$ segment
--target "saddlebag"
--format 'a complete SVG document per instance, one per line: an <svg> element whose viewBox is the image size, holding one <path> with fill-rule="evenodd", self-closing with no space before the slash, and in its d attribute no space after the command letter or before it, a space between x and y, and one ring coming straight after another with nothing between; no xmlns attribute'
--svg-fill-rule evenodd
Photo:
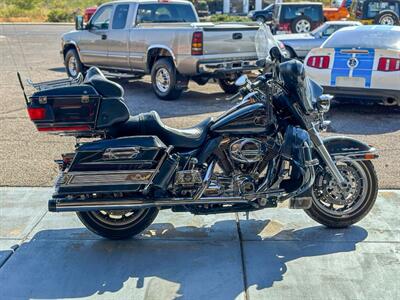
<svg viewBox="0 0 400 300"><path fill-rule="evenodd" d="M165 171L175 170L177 163L169 154L169 150L158 137L152 136L135 136L121 138L110 140L101 140L83 144L78 147L70 166L63 171L56 185L56 193L55 197L64 197L68 195L102 193L136 192L140 191L149 186L162 184L163 189L169 182L174 173ZM167 165L169 170L164 170ZM163 176L161 181L159 176Z"/></svg>

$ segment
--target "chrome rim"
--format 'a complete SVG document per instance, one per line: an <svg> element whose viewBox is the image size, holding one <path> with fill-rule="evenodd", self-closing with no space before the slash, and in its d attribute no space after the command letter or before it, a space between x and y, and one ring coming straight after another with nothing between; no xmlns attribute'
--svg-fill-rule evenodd
<svg viewBox="0 0 400 300"><path fill-rule="evenodd" d="M385 25L394 25L394 21L393 17L392 17L389 15L385 16L383 16L380 21L380 24Z"/></svg>
<svg viewBox="0 0 400 300"><path fill-rule="evenodd" d="M340 188L330 173L322 169L317 173L312 192L313 193L314 203L322 210L328 214L335 216L351 215L355 212L362 206L366 199L368 190L368 180L366 172L359 163L355 161L356 162L349 162L337 163L337 167L349 185L344 189Z"/></svg>
<svg viewBox="0 0 400 300"><path fill-rule="evenodd" d="M77 66L77 61L75 57L73 56L71 56L68 61L68 70L71 76L74 77L78 75Z"/></svg>
<svg viewBox="0 0 400 300"><path fill-rule="evenodd" d="M101 210L101 211L92 212L92 215L102 223L105 224L112 226L121 226L130 225L142 217L146 210L142 209L140 210L119 210L105 211Z"/></svg>
<svg viewBox="0 0 400 300"><path fill-rule="evenodd" d="M309 21L305 20L300 20L300 21L296 23L296 30L298 33L309 32L311 28L311 25Z"/></svg>
<svg viewBox="0 0 400 300"><path fill-rule="evenodd" d="M169 90L170 86L170 75L167 69L165 68L161 68L157 70L156 77L156 85L159 91L165 93Z"/></svg>

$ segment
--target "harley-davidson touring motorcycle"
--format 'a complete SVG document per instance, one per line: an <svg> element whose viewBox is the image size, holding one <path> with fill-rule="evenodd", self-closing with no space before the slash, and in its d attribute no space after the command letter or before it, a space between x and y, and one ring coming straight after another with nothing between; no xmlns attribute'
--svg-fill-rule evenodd
<svg viewBox="0 0 400 300"><path fill-rule="evenodd" d="M268 208L273 208L286 201L290 208L303 209L314 220L329 227L346 227L362 219L370 211L377 197L377 179L371 159L378 158L376 149L364 143L348 137L335 137L321 138L320 133L329 123L323 119L330 106L331 96L324 95L321 87L305 76L303 64L298 61L284 59L278 45L267 26L261 26L256 36L256 47L260 64L265 70L253 83L244 75L236 81L241 91L229 100L240 101L216 119L208 118L197 125L186 129L174 129L163 124L158 114L154 111L131 116L124 102L122 87L106 78L97 68L89 69L84 79L82 75L75 79L30 84L37 90L28 97L24 91L29 117L40 131L77 137L75 152L62 154L62 159L57 161L60 172L55 184L55 193L47 205L52 212L74 211L85 226L96 234L112 239L123 239L139 234L152 223L161 209L170 209L174 212L189 212L193 214L210 214L253 211Z"/></svg>

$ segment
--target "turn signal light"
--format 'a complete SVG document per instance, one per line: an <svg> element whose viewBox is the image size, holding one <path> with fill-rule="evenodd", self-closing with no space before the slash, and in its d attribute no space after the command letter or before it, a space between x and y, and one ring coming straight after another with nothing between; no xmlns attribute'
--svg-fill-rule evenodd
<svg viewBox="0 0 400 300"><path fill-rule="evenodd" d="M28 108L28 113L31 120L41 120L45 119L45 117L46 113L45 108Z"/></svg>
<svg viewBox="0 0 400 300"><path fill-rule="evenodd" d="M203 33L201 32L194 32L193 35L192 39L192 43L191 54L194 55L202 55L203 53Z"/></svg>
<svg viewBox="0 0 400 300"><path fill-rule="evenodd" d="M395 71L400 71L400 59L392 58L381 57L379 60L378 67L378 71L390 72Z"/></svg>
<svg viewBox="0 0 400 300"><path fill-rule="evenodd" d="M320 69L325 69L329 68L330 58L329 56L310 56L307 61L307 66Z"/></svg>

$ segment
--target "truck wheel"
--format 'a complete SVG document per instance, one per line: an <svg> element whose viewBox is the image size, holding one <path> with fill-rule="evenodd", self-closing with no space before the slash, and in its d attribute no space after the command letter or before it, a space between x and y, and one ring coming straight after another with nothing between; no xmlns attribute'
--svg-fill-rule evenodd
<svg viewBox="0 0 400 300"><path fill-rule="evenodd" d="M235 94L238 92L239 88L239 87L235 85L235 78L234 80L226 78L222 79L218 79L218 83L221 88L225 93L230 94Z"/></svg>
<svg viewBox="0 0 400 300"><path fill-rule="evenodd" d="M150 208L146 209L140 209L121 211L99 211L77 212L77 215L83 224L91 231L96 234L109 239L126 239L138 234L145 230L155 219L159 211L157 208Z"/></svg>
<svg viewBox="0 0 400 300"><path fill-rule="evenodd" d="M310 18L306 16L302 15L293 20L291 26L292 33L306 33L311 31L312 27L312 22Z"/></svg>
<svg viewBox="0 0 400 300"><path fill-rule="evenodd" d="M386 25L398 25L399 23L399 17L395 14L392 12L388 11L378 14L375 18L375 24Z"/></svg>
<svg viewBox="0 0 400 300"><path fill-rule="evenodd" d="M83 73L84 69L83 65L80 60L79 56L76 50L74 49L70 49L66 54L64 59L64 63L66 68L67 75L70 77L75 78L77 77L79 73Z"/></svg>
<svg viewBox="0 0 400 300"><path fill-rule="evenodd" d="M175 67L171 59L167 58L161 58L155 62L152 68L151 73L151 80L153 89L156 95L159 99L166 100L174 100L179 98L183 90L184 89L176 87L177 81L177 72Z"/></svg>

